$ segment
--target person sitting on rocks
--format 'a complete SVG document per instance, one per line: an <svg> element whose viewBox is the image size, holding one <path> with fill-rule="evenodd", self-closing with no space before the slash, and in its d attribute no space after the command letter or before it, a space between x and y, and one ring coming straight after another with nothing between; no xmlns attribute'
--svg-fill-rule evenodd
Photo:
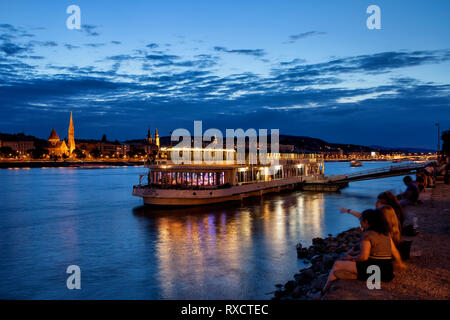
<svg viewBox="0 0 450 320"><path fill-rule="evenodd" d="M361 238L359 255L355 257L349 256L335 262L330 272L326 283L321 292L322 296L327 291L335 280L339 278L348 279L358 279L364 281L371 275L367 273L367 268L372 265L376 265L380 268L382 281L390 281L394 278L393 269L393 258L399 268L406 268L401 259L400 255L392 239L389 235L389 229L381 211L378 209L375 210L369 209L364 211L361 215L360 223L364 230Z"/></svg>
<svg viewBox="0 0 450 320"><path fill-rule="evenodd" d="M402 179L404 183L407 187L407 189L401 194L397 196L401 205L404 207L410 205L415 205L418 201L420 192L418 186L415 184L410 176L407 176Z"/></svg>

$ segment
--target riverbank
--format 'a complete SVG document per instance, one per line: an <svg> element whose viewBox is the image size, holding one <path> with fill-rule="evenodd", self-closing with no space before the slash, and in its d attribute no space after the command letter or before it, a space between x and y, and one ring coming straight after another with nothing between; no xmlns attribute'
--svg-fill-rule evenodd
<svg viewBox="0 0 450 320"><path fill-rule="evenodd" d="M37 168L44 168L48 167L52 168L59 167L98 167L96 168L105 167L132 166L144 166L144 161L140 161L77 161L4 161L6 162L0 161L0 169L14 169Z"/></svg>
<svg viewBox="0 0 450 320"><path fill-rule="evenodd" d="M411 258L405 261L408 269L395 273L395 279L388 283L382 283L381 290L368 290L364 282L356 280L337 280L324 298L328 300L367 300L418 299L449 300L450 294L450 186L438 181L435 189L427 189L421 196L423 204L406 208L406 215L417 217L420 232L417 236L406 238L413 241L411 251ZM275 292L275 299L313 299L325 283L329 272L335 260L352 245L359 240L359 229L351 229L340 234L336 237L320 238L313 239L313 245L308 248L297 247L299 258L303 258L311 264L294 276L295 280L289 281Z"/></svg>

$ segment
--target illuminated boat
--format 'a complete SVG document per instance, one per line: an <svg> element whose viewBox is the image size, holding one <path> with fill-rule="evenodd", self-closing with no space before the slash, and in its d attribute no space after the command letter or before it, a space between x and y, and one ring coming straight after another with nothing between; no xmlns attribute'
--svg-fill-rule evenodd
<svg viewBox="0 0 450 320"><path fill-rule="evenodd" d="M146 164L149 169L148 174L140 176L138 185L133 186L133 196L142 197L145 204L167 206L186 206L210 204L241 199L280 191L286 189L293 189L305 182L313 181L323 178L324 170L323 160L312 154L282 153L267 153L267 164L255 163L247 158L243 164L237 163L235 150L226 150L226 153L233 153L232 161L227 160L220 164L209 164L203 161L199 164L175 164L170 159L170 155L173 148L163 148L161 158ZM192 147L191 152L206 152L205 148L196 150Z"/></svg>
<svg viewBox="0 0 450 320"><path fill-rule="evenodd" d="M356 160L352 160L350 163L350 166L353 167L358 167L362 166L362 162Z"/></svg>

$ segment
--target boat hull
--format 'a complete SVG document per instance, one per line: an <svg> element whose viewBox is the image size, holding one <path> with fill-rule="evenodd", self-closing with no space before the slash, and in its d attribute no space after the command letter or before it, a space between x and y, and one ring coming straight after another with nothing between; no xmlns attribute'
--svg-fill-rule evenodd
<svg viewBox="0 0 450 320"><path fill-rule="evenodd" d="M304 181L304 177L292 177L292 178L269 181L232 186L228 188L217 189L189 190L165 189L150 188L143 186L134 186L133 191L134 196L142 197L145 204L163 206L190 206L211 204L223 202L240 200L245 198L259 196L269 193L279 192L283 190L291 190L301 185Z"/></svg>

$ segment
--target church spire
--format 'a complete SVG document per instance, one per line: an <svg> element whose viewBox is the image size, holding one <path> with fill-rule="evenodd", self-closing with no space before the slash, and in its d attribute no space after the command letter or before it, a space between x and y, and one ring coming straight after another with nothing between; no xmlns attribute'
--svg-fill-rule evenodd
<svg viewBox="0 0 450 320"><path fill-rule="evenodd" d="M160 142L159 137L158 130L156 127L155 131L154 142L159 148L160 146Z"/></svg>
<svg viewBox="0 0 450 320"><path fill-rule="evenodd" d="M70 120L68 134L68 146L70 154L74 151L76 147L75 148L74 130L73 119L72 115L72 111L71 110L70 116Z"/></svg>

